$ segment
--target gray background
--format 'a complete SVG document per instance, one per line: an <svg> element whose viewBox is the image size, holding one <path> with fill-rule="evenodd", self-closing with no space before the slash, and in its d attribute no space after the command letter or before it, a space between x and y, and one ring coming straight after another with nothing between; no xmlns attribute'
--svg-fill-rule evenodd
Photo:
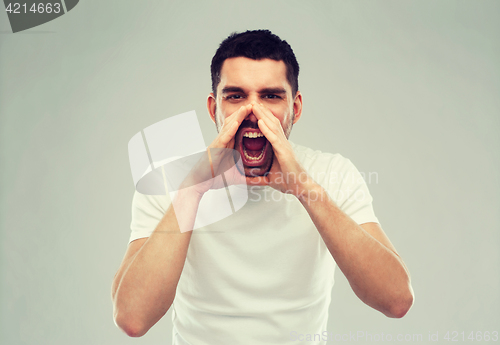
<svg viewBox="0 0 500 345"><path fill-rule="evenodd" d="M422 334L425 339L438 331L441 343L446 331L499 331L499 215L500 5L500 1L167 1L81 1L71 12L51 22L22 33L12 35L5 12L0 13L0 136L1 315L0 344L169 344L171 340L170 312L141 339L130 339L113 325L110 286L128 243L131 200L134 191L127 153L127 141L141 129L162 119L193 109L197 112L207 144L217 134L204 106L210 87L209 62L219 42L231 32L267 27L291 44L301 65L300 88L304 96L304 115L292 130L292 141L325 151L338 152L351 159L361 172L377 172L379 181L370 181L376 215L411 271L416 298L413 308L403 319L390 319L364 305L355 296L341 272L337 270L328 330L336 334L361 331L373 334Z"/></svg>

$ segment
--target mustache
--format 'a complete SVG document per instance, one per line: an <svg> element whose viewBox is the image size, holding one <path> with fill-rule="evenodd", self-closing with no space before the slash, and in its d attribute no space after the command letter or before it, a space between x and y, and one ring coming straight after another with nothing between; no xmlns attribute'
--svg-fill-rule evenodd
<svg viewBox="0 0 500 345"><path fill-rule="evenodd" d="M249 120L243 120L239 128L239 130L243 129L244 128L259 129L258 124Z"/></svg>

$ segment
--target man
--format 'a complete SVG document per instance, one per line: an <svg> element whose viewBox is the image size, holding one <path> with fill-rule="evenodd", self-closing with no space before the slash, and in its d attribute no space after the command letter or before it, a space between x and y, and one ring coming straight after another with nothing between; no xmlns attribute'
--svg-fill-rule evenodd
<svg viewBox="0 0 500 345"><path fill-rule="evenodd" d="M326 330L335 263L342 270L357 296L365 303L390 317L403 317L413 303L413 294L408 271L374 215L368 190L359 173L350 161L339 155L326 154L293 144L287 139L293 126L302 116L302 96L298 88L299 67L290 46L266 29L231 35L222 42L212 61L212 90L207 101L208 111L219 133L209 149L236 149L241 155L250 194L248 203L235 214L207 227L212 233L193 231L181 233L172 205L163 198L135 194L133 204L132 234L126 254L113 282L112 293L115 323L130 336L142 336L173 306L173 344L287 344L294 341L289 334L319 334ZM185 206L178 213L194 216L200 201L206 191L214 186L205 186L196 190L177 195L175 202Z"/></svg>

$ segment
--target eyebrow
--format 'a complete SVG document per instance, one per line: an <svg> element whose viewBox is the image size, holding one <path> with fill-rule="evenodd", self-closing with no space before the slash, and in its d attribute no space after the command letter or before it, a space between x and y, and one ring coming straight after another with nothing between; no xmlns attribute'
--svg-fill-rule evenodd
<svg viewBox="0 0 500 345"><path fill-rule="evenodd" d="M287 91L283 88L278 87L276 88L265 88L259 91L260 94L268 93L271 94L285 94L286 92Z"/></svg>
<svg viewBox="0 0 500 345"><path fill-rule="evenodd" d="M284 88L278 87L274 87L276 88L270 87L272 88L265 88L258 91L259 94L285 94L286 90ZM230 93L232 92L245 93L245 92L241 87L231 86L227 86L222 89L222 94Z"/></svg>
<svg viewBox="0 0 500 345"><path fill-rule="evenodd" d="M244 93L244 90L242 88L233 86L227 86L222 89L222 94L230 93L233 92L237 92Z"/></svg>

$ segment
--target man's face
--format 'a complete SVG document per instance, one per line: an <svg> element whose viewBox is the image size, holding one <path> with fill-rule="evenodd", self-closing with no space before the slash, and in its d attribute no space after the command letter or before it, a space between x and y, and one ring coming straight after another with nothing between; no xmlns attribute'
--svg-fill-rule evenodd
<svg viewBox="0 0 500 345"><path fill-rule="evenodd" d="M217 96L215 100L213 93L209 95L208 104L209 112L216 125L218 132L222 126L224 119L232 114L242 106L255 102L263 104L280 122L286 137L288 138L293 124L300 118L302 106L302 99L299 91L293 98L291 87L286 76L286 66L283 61L277 61L269 59L255 60L243 57L225 59L221 71L221 79L217 89ZM272 147L260 130L257 124L258 119L253 112L248 115L239 128L234 139L234 149L240 153L242 158L246 176L262 175L269 171L272 165L274 156Z"/></svg>

